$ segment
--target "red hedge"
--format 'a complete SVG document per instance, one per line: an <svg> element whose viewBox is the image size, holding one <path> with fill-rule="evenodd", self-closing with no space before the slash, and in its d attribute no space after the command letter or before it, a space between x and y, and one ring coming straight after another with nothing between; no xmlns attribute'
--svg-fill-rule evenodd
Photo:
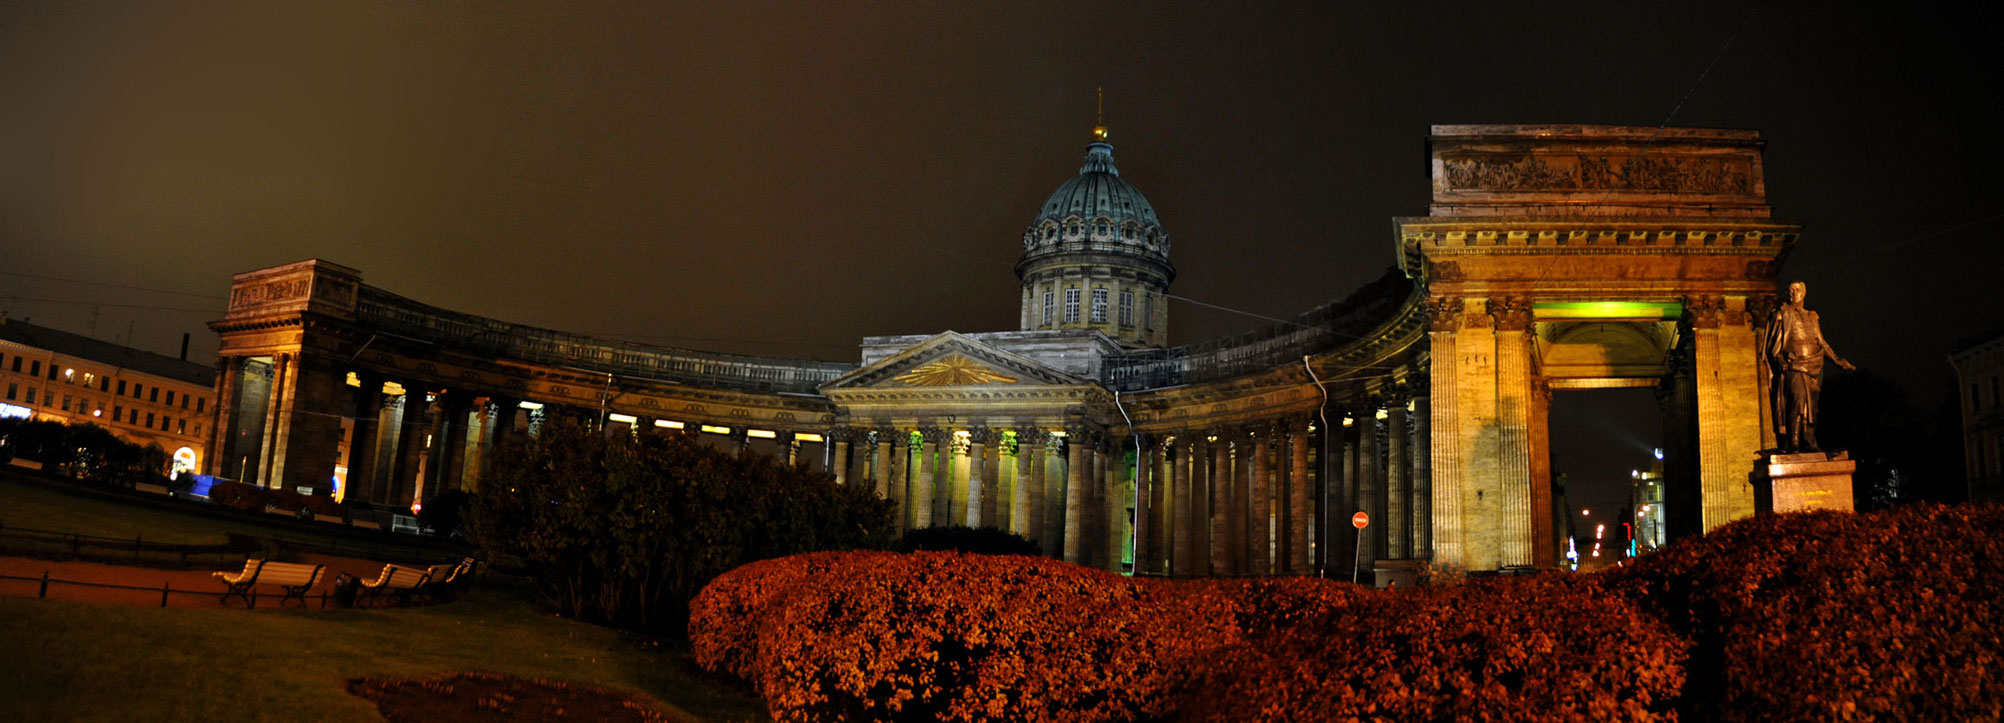
<svg viewBox="0 0 2004 723"><path fill-rule="evenodd" d="M1732 523L1602 575L1493 578L1450 587L1384 593L1317 579L1144 582L1041 558L930 553L823 553L755 563L718 577L696 600L689 630L701 665L752 679L777 720L1304 720L1377 719L1610 720L1996 720L2004 716L2004 608L1993 598L2004 589L2004 506L1916 507L1866 515L1830 513L1765 516Z"/></svg>
<svg viewBox="0 0 2004 723"><path fill-rule="evenodd" d="M1682 643L1665 627L1599 591L1592 580L1557 576L1493 579L1450 588L1358 595L1342 608L1328 610L1268 639L1224 648L1208 661L1204 677L1191 687L1181 710L1189 720L1461 720L1554 721L1675 720L1672 707L1682 681Z"/></svg>
<svg viewBox="0 0 2004 723"><path fill-rule="evenodd" d="M1701 538L1681 542L1608 575L1609 583L1664 619L1695 644L1684 705L1690 717L1723 720L1997 720L2004 715L2004 591L2004 505L1946 507L1925 505L1868 514L1824 512L1762 516L1725 525Z"/></svg>

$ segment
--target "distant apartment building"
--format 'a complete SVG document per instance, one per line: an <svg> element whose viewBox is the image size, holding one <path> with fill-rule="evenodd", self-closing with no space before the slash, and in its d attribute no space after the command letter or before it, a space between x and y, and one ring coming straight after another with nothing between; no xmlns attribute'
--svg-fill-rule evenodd
<svg viewBox="0 0 2004 723"><path fill-rule="evenodd" d="M0 416L95 424L109 429L121 439L143 446L156 445L170 456L172 468L162 472L204 472L216 400L214 368L0 316L0 408Z"/></svg>
<svg viewBox="0 0 2004 723"><path fill-rule="evenodd" d="M1957 374L1963 432L1968 496L1971 501L2004 501L2004 333L1965 345L1963 349L1950 355L1950 361Z"/></svg>

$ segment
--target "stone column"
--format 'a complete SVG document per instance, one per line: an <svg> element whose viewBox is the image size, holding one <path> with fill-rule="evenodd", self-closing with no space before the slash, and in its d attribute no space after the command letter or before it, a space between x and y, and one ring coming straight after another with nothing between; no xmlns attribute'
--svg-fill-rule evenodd
<svg viewBox="0 0 2004 723"><path fill-rule="evenodd" d="M1249 456L1248 464L1249 488L1246 524L1247 560L1244 572L1251 575L1268 575L1272 573L1270 549L1272 506L1269 496L1266 459L1270 448L1271 431L1264 427L1254 427L1247 436Z"/></svg>
<svg viewBox="0 0 2004 723"><path fill-rule="evenodd" d="M1159 512L1160 506L1155 497L1160 487L1155 482L1155 449L1156 439L1154 435L1138 435L1138 440L1133 482L1134 514L1132 552L1134 574L1159 571L1156 537L1159 525L1155 517Z"/></svg>
<svg viewBox="0 0 2004 723"><path fill-rule="evenodd" d="M1067 454L1065 499L1062 539L1063 560L1078 564L1082 553L1084 512L1086 504L1087 467L1090 463L1087 440L1083 438L1085 431L1081 426L1068 429L1066 441Z"/></svg>
<svg viewBox="0 0 2004 723"><path fill-rule="evenodd" d="M1309 421L1306 417L1288 420L1287 429L1289 437L1290 466L1289 473L1289 517L1287 521L1289 573L1304 575L1312 572L1309 539L1310 512L1312 508L1308 461L1309 441Z"/></svg>
<svg viewBox="0 0 2004 723"><path fill-rule="evenodd" d="M1374 401L1358 414L1354 427L1357 435L1355 450L1357 476L1356 497L1353 508L1332 515L1332 524L1347 524L1351 513L1365 510L1370 516L1370 523L1362 532L1358 543L1364 547L1357 557L1368 571L1376 560L1385 559L1387 536L1384 521L1387 517L1386 508L1384 470L1379 461L1378 421L1379 403ZM1352 558L1347 565L1354 568L1360 563ZM1367 573L1363 578L1368 583L1371 578Z"/></svg>
<svg viewBox="0 0 2004 723"><path fill-rule="evenodd" d="M1386 500L1383 527L1387 542L1386 551L1390 559L1408 559L1412 557L1410 520L1411 516L1410 504L1411 490L1407 467L1409 460L1407 438L1407 411L1404 399L1395 397L1387 407L1386 473Z"/></svg>
<svg viewBox="0 0 2004 723"><path fill-rule="evenodd" d="M1704 530L1708 532L1725 523L1754 514L1751 478L1761 447L1759 392L1754 379L1758 360L1757 345L1747 318L1746 297L1692 296L1686 300L1687 313L1692 315L1698 434Z"/></svg>
<svg viewBox="0 0 2004 723"><path fill-rule="evenodd" d="M1016 432L1016 478L1015 493L1010 500L1010 530L1014 533L1033 540L1039 536L1037 527L1033 524L1032 511L1033 492L1037 486L1034 481L1033 466L1037 460L1037 451L1040 446L1037 441L1040 432L1030 427L1017 427Z"/></svg>
<svg viewBox="0 0 2004 723"><path fill-rule="evenodd" d="M983 504L982 513L986 525L1006 529L1005 515L1010 511L1004 495L1000 461L1004 439L1002 429L987 429L988 439L987 451L982 457Z"/></svg>
<svg viewBox="0 0 2004 723"><path fill-rule="evenodd" d="M1230 455L1231 444L1228 431L1215 429L1210 436L1215 438L1211 444L1212 463L1209 476L1210 508L1210 575L1230 575L1235 571L1232 558L1232 493L1233 479Z"/></svg>
<svg viewBox="0 0 2004 723"><path fill-rule="evenodd" d="M1120 437L1109 437L1106 450L1102 455L1104 482L1102 497L1105 521L1103 528L1106 555L1104 568L1114 572L1122 572L1123 559L1130 555L1129 534L1132 526L1127 499L1128 492L1125 480L1129 468L1124 464L1125 453L1131 446L1123 444ZM1140 558L1135 556L1134 563L1138 569Z"/></svg>
<svg viewBox="0 0 2004 723"><path fill-rule="evenodd" d="M921 426L920 431L922 443L911 486L911 502L914 514L913 528L927 528L933 525L935 506L934 498L937 485L935 464L939 457L939 446L946 433L942 429L934 426Z"/></svg>
<svg viewBox="0 0 2004 723"><path fill-rule="evenodd" d="M372 491L379 446L380 416L382 408L382 381L379 375L367 372L358 374L359 386L351 391L356 414L350 436L346 485L343 495L343 500L372 501Z"/></svg>
<svg viewBox="0 0 2004 723"><path fill-rule="evenodd" d="M897 508L898 529L900 533L911 529L915 511L910 503L912 483L909 471L912 454L909 433L901 429L886 429L886 436L890 449L887 470L889 499L893 501Z"/></svg>
<svg viewBox="0 0 2004 723"><path fill-rule="evenodd" d="M1458 379L1462 372L1458 338L1465 310L1463 302L1455 297L1440 297L1427 300L1431 367L1429 375L1430 483L1432 493L1427 502L1431 512L1430 539L1434 562L1450 572L1467 564L1466 534L1462 519L1462 499L1465 488L1462 462Z"/></svg>
<svg viewBox="0 0 2004 723"><path fill-rule="evenodd" d="M985 460L990 432L986 427L976 427L969 430L969 443L965 519L966 526L976 528L988 525L992 519L993 499L986 496L987 490L984 485L983 473L986 469Z"/></svg>
<svg viewBox="0 0 2004 723"><path fill-rule="evenodd" d="M1191 453L1192 445L1190 432L1184 431L1178 433L1173 441L1173 447L1165 452L1173 455L1171 484L1173 495L1171 506L1171 575L1180 577L1193 575L1196 568L1193 550L1195 527L1193 512Z"/></svg>
<svg viewBox="0 0 2004 723"><path fill-rule="evenodd" d="M1539 569L1556 569L1560 563L1562 546L1559 529L1554 518L1554 500L1550 470L1549 413L1552 390L1544 380L1534 376L1530 396L1529 452L1531 499L1530 506L1534 545L1531 563Z"/></svg>
<svg viewBox="0 0 2004 723"><path fill-rule="evenodd" d="M1190 503L1186 524L1189 530L1187 549L1191 575L1208 576L1212 569L1210 563L1211 530L1210 477L1209 467L1211 442L1200 431L1193 431L1183 450L1189 457L1187 465L1189 478L1188 493Z"/></svg>
<svg viewBox="0 0 2004 723"><path fill-rule="evenodd" d="M283 413L285 392L289 386L289 376L295 355L287 353L280 353L273 356L273 378L266 400L259 455L260 462L255 479L255 485L271 488L279 478L273 474L282 443L279 439L285 414Z"/></svg>
<svg viewBox="0 0 2004 723"><path fill-rule="evenodd" d="M1431 503L1432 499L1431 470L1432 457L1431 414L1431 396L1423 393L1415 398L1413 413L1414 435L1412 501L1413 548L1416 557L1431 559L1433 547ZM1423 381L1417 387L1423 390L1430 389L1430 381Z"/></svg>
<svg viewBox="0 0 2004 723"><path fill-rule="evenodd" d="M211 410L211 429L213 435L202 458L207 472L214 476L228 476L229 460L236 455L232 442L240 432L236 412L238 402L237 397L241 388L244 360L239 357L224 357L217 360L218 374L218 396ZM237 475L245 476L240 469Z"/></svg>
<svg viewBox="0 0 2004 723"><path fill-rule="evenodd" d="M1496 522L1500 539L1500 561L1502 566L1527 566L1533 564L1534 529L1531 485L1530 432L1531 423L1530 370L1531 339L1527 332L1532 308L1526 300L1511 298L1490 301L1490 311L1496 322L1496 402L1499 443L1497 486L1501 504Z"/></svg>
<svg viewBox="0 0 2004 723"><path fill-rule="evenodd" d="M844 486L848 484L850 460L850 440L856 436L854 432L846 428L829 430L827 438L833 442L832 447L833 451L830 466L837 485Z"/></svg>
<svg viewBox="0 0 2004 723"><path fill-rule="evenodd" d="M1070 466L1070 450L1066 445L1068 441L1056 433L1047 433L1042 437L1044 453L1038 457L1038 465L1032 471L1036 477L1036 488L1039 494L1030 506L1030 513L1038 522L1038 545L1044 546L1044 554L1053 557L1064 557L1064 482Z"/></svg>
<svg viewBox="0 0 2004 723"><path fill-rule="evenodd" d="M442 411L439 422L440 432L434 439L434 458L439 461L437 472L434 476L437 488L441 490L458 490L463 479L468 420L471 413L471 398L466 392L454 390L441 397Z"/></svg>
<svg viewBox="0 0 2004 723"><path fill-rule="evenodd" d="M421 474L425 453L425 430L429 428L432 411L426 392L414 383L406 383L398 427L397 461L393 469L392 488L394 492L393 503L403 511L407 511L411 504L421 497Z"/></svg>
<svg viewBox="0 0 2004 723"><path fill-rule="evenodd" d="M875 455L872 466L875 485L879 496L886 499L893 499L899 502L899 516L903 515L901 494L894 497L892 491L892 462L896 457L893 448L893 441L899 431L889 427L880 427L876 430L875 443Z"/></svg>

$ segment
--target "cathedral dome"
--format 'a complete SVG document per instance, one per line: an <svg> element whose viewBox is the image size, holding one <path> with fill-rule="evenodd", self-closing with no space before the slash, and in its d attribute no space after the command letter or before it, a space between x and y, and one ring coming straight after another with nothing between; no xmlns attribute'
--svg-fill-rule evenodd
<svg viewBox="0 0 2004 723"><path fill-rule="evenodd" d="M1166 343L1167 316L1166 293L1176 273L1169 259L1170 242L1148 200L1118 173L1104 126L1096 126L1079 173L1059 186L1047 199L1022 237L1024 251L1015 269L1022 282L1022 330L1094 329L1128 347L1161 347Z"/></svg>
<svg viewBox="0 0 2004 723"><path fill-rule="evenodd" d="M1027 251L1063 240L1092 240L1134 245L1160 255L1166 260L1168 238L1161 228L1154 209L1140 192L1120 176L1114 162L1111 143L1096 139L1088 147L1084 162L1078 174L1058 187L1041 206L1037 215L1025 233L1024 244Z"/></svg>

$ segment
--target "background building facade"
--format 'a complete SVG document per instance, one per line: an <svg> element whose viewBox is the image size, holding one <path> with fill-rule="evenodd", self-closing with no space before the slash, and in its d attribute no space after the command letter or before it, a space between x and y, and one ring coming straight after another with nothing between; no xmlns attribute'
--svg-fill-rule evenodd
<svg viewBox="0 0 2004 723"><path fill-rule="evenodd" d="M211 367L11 319L0 318L0 384L6 392L0 399L0 415L101 426L110 430L123 440L142 446L156 445L171 457L172 471L204 472L215 404L214 372Z"/></svg>

